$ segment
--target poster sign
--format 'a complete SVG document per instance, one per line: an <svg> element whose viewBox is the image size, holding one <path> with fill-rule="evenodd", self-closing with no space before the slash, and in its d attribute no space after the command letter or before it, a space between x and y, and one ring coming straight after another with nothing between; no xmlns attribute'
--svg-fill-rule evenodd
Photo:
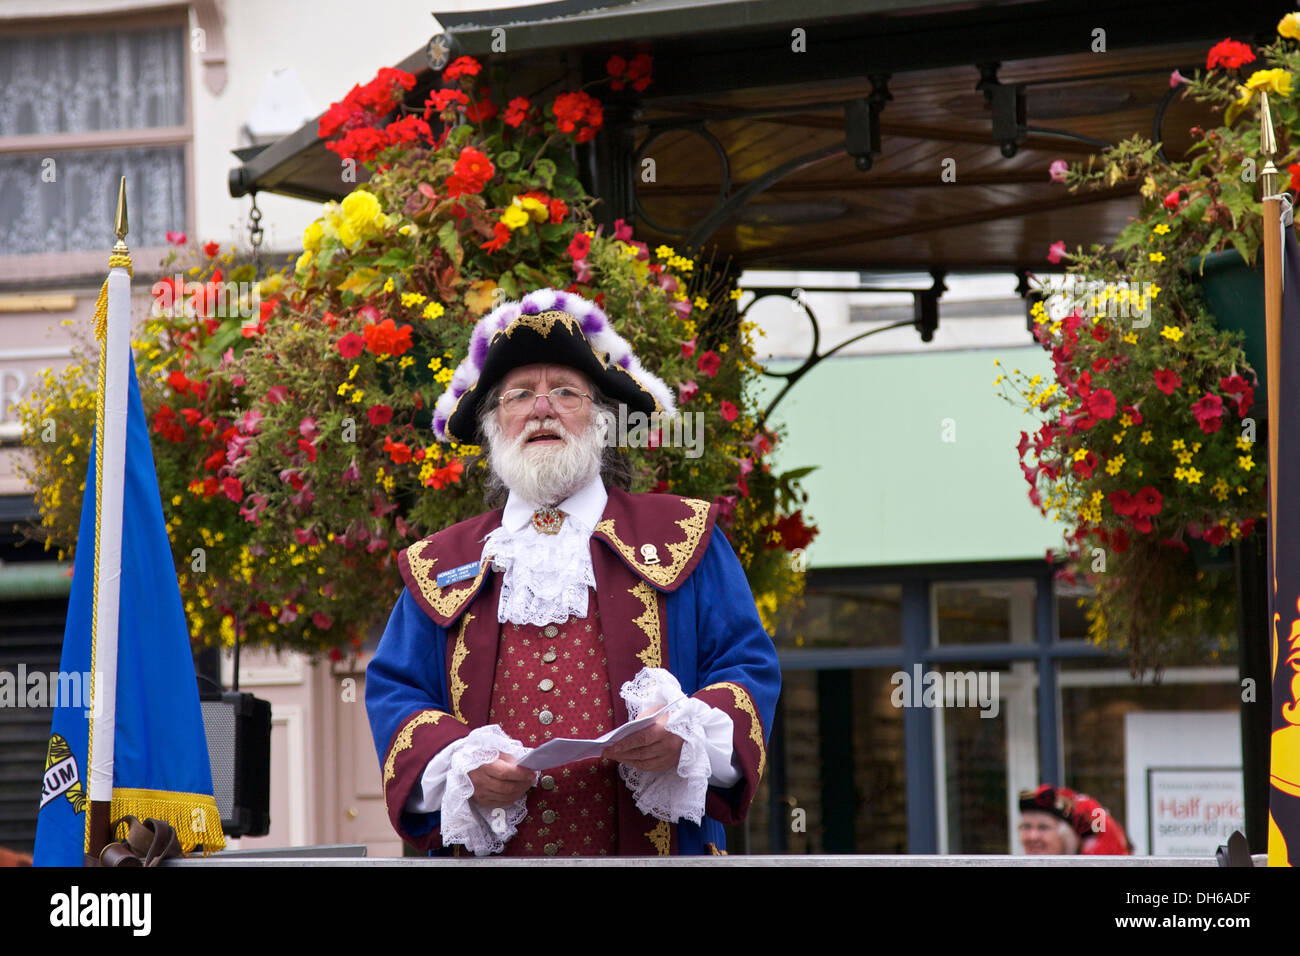
<svg viewBox="0 0 1300 956"><path fill-rule="evenodd" d="M1211 857L1235 830L1244 830L1244 805L1241 767L1149 767L1147 773L1147 841L1151 855Z"/></svg>

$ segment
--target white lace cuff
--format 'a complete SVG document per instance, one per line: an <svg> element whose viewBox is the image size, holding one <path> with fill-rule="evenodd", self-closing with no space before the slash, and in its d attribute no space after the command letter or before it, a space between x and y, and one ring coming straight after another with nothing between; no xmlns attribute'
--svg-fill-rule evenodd
<svg viewBox="0 0 1300 956"><path fill-rule="evenodd" d="M467 774L505 755L518 760L528 753L528 748L507 736L499 725L492 724L474 729L470 734L445 748L450 752L441 805L441 837L444 845L461 844L476 855L481 856L502 852L506 843L517 831L517 825L526 815L526 794L510 806L485 812L473 800L474 785Z"/></svg>
<svg viewBox="0 0 1300 956"><path fill-rule="evenodd" d="M665 669L644 667L635 678L622 686L620 693L627 705L630 720L649 713L667 704L673 704L665 729L684 739L676 771L643 771L620 763L619 774L632 793L638 809L658 819L673 822L683 818L699 825L703 819L706 793L713 772L709 749L708 724L715 709L699 699L685 697L677 679Z"/></svg>

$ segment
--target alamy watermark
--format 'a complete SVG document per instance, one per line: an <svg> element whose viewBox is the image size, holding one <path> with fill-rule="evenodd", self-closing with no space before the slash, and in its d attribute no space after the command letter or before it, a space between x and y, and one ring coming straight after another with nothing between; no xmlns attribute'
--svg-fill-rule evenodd
<svg viewBox="0 0 1300 956"><path fill-rule="evenodd" d="M28 670L25 663L20 663L16 671L0 670L0 708L44 708L55 707L84 708L87 716L99 716L103 705L92 705L92 679L97 675L102 681L102 673Z"/></svg>
<svg viewBox="0 0 1300 956"><path fill-rule="evenodd" d="M1151 281L1109 282L1068 273L1062 279L1053 281L1044 288L1044 307L1049 319L1060 320L1076 311L1084 318L1131 319L1133 329L1147 328L1150 324L1153 295L1159 291Z"/></svg>
<svg viewBox="0 0 1300 956"><path fill-rule="evenodd" d="M683 447L687 458L698 458L703 454L704 416L703 412L687 412L673 416L658 412L648 414L638 411L629 411L625 404L619 404L617 418L611 413L600 416L601 440L605 446L638 448L657 447Z"/></svg>
<svg viewBox="0 0 1300 956"><path fill-rule="evenodd" d="M243 281L198 282L185 280L183 274L177 273L173 277L156 281L151 288L155 314L175 315L179 312L191 317L236 316L248 320L260 317L261 307L260 283Z"/></svg>
<svg viewBox="0 0 1300 956"><path fill-rule="evenodd" d="M890 699L894 707L920 707L933 708L980 707L980 718L997 718L999 711L999 671L924 671L919 663L913 665L911 672L897 671L890 677L890 683L895 686Z"/></svg>

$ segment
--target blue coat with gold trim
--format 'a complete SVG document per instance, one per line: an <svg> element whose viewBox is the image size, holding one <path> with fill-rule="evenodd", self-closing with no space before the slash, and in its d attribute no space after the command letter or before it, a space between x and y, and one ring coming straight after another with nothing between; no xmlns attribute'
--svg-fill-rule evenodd
<svg viewBox="0 0 1300 956"><path fill-rule="evenodd" d="M590 543L616 722L627 721L626 707L616 690L645 666L665 667L678 678L685 692L727 712L734 721L733 751L743 779L730 789L709 788L703 825L660 822L637 811L627 787L619 787L619 848L625 854L704 853L725 846L722 826L743 820L766 765L766 745L781 680L775 650L760 622L744 572L724 534L715 533L716 505L672 495L635 495L610 487L606 507ZM486 723L499 637L497 614L501 575L483 565L475 578L438 587L437 574L479 561L484 537L501 523L500 508L442 531L402 551L399 562L405 585L367 672L366 703L379 760L389 818L397 832L417 849L441 849L438 814L409 814L403 808L429 760L444 747ZM659 564L643 564L641 546L654 543Z"/></svg>

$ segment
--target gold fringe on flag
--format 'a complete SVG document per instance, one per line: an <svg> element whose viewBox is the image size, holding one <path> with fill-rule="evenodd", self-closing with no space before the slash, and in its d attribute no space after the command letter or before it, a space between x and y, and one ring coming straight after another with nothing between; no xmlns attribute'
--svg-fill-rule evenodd
<svg viewBox="0 0 1300 956"><path fill-rule="evenodd" d="M204 855L224 849L225 843L219 812L213 797L202 794L173 792L147 789L115 787L111 804L110 819L117 821L131 814L143 821L151 818L167 821L176 832L184 853L189 854L202 845Z"/></svg>

